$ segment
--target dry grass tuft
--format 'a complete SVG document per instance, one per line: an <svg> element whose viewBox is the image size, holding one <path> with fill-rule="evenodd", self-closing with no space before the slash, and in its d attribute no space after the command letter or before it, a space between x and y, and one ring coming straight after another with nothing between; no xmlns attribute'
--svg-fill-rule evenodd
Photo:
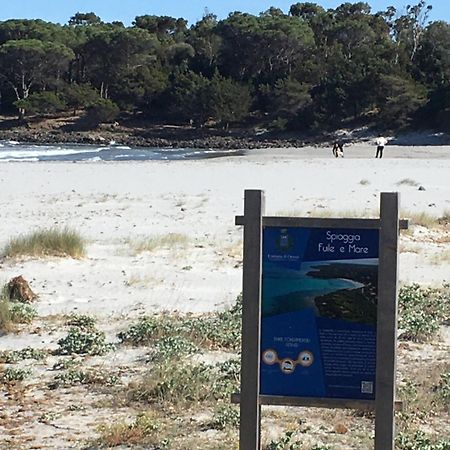
<svg viewBox="0 0 450 450"><path fill-rule="evenodd" d="M169 233L165 235L156 235L133 242L131 244L133 250L136 254L146 252L151 252L161 248L166 248L170 249L175 248L185 248L189 241L188 235L177 233Z"/></svg>
<svg viewBox="0 0 450 450"><path fill-rule="evenodd" d="M45 229L11 239L2 252L2 256L10 258L27 256L36 257L51 256L80 258L85 255L85 241L77 232L68 228L59 229L55 228Z"/></svg>
<svg viewBox="0 0 450 450"><path fill-rule="evenodd" d="M98 441L99 445L111 447L145 444L155 446L158 442L157 434L160 427L160 423L153 415L144 413L139 415L138 415L132 423L121 422L113 424L105 425L100 427L100 437Z"/></svg>
<svg viewBox="0 0 450 450"><path fill-rule="evenodd" d="M396 183L397 186L405 185L414 187L418 187L420 184L420 183L413 179L409 178L404 178Z"/></svg>
<svg viewBox="0 0 450 450"><path fill-rule="evenodd" d="M433 255L430 260L432 264L436 265L440 265L444 263L450 263L450 248L439 253Z"/></svg>
<svg viewBox="0 0 450 450"><path fill-rule="evenodd" d="M439 226L439 219L438 217L425 212L414 212L406 210L401 212L401 217L410 219L410 225L414 226L416 225L431 229Z"/></svg>

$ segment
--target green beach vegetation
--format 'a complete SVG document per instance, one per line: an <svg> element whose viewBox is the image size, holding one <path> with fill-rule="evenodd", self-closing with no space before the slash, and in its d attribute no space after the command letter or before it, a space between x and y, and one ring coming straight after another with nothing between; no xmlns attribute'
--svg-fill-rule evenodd
<svg viewBox="0 0 450 450"><path fill-rule="evenodd" d="M44 229L10 239L10 240L1 252L2 256L9 258L26 257L38 257L51 256L81 258L85 253L85 244L84 240L76 231L65 228L61 229L53 228L48 229Z"/></svg>
<svg viewBox="0 0 450 450"><path fill-rule="evenodd" d="M255 15L235 11L222 21L207 11L199 21L190 25L182 18L150 15L137 16L130 27L118 21L107 23L94 13L77 13L64 25L37 20L12 19L0 22L0 73L1 113L22 118L80 114L78 126L94 128L101 123L140 118L161 123L227 128L234 125L278 131L291 130L314 130L336 128L351 122L395 130L420 125L449 131L450 103L450 24L443 21L429 22L428 17L432 5L423 0L397 11L393 6L379 12L373 11L367 2L347 3L328 9L314 3L293 3L286 12L274 7Z"/></svg>

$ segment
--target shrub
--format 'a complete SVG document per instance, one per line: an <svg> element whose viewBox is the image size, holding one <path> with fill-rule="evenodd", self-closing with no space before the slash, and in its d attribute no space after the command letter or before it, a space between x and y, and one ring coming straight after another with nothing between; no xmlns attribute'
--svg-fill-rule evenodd
<svg viewBox="0 0 450 450"><path fill-rule="evenodd" d="M147 345L153 342L160 338L168 335L175 334L180 331L181 325L177 319L163 316L150 316L141 318L137 324L132 325L125 331L119 333L118 338L124 343L128 343L134 345Z"/></svg>
<svg viewBox="0 0 450 450"><path fill-rule="evenodd" d="M302 445L301 442L294 440L293 436L295 431L288 431L281 437L275 441L273 439L266 447L265 445L264 450L293 450L300 449ZM316 446L315 449L319 450Z"/></svg>
<svg viewBox="0 0 450 450"><path fill-rule="evenodd" d="M95 384L111 386L117 384L119 380L117 376L108 374L100 370L80 370L72 368L65 372L59 374L55 376L53 381L49 385L49 389L55 389L62 386L87 385L93 385Z"/></svg>
<svg viewBox="0 0 450 450"><path fill-rule="evenodd" d="M450 440L446 439L434 441L422 431L416 431L414 435L403 433L399 433L396 439L396 443L399 450L450 450Z"/></svg>
<svg viewBox="0 0 450 450"><path fill-rule="evenodd" d="M87 108L85 117L89 124L93 126L97 126L102 123L106 123L115 121L118 116L120 111L118 106L112 101L108 99L99 98L90 104Z"/></svg>
<svg viewBox="0 0 450 450"><path fill-rule="evenodd" d="M151 358L150 358L152 362L167 360L176 357L180 358L184 356L192 354L198 352L198 347L185 337L176 335L174 336L169 336L165 337L158 341L154 349L151 354Z"/></svg>
<svg viewBox="0 0 450 450"><path fill-rule="evenodd" d="M192 331L193 336L199 341L205 343L210 347L215 348L223 348L237 351L240 349L241 339L242 315L242 296L238 295L235 305L231 309L220 312L209 318L202 318L192 319L189 324L189 327Z"/></svg>
<svg viewBox="0 0 450 450"><path fill-rule="evenodd" d="M139 414L132 423L126 423L122 422L114 424L110 424L102 426L100 428L101 435L99 439L99 444L110 446L126 446L140 444L149 444L156 443L156 434L160 428L160 423L150 414ZM160 447L152 447L153 448L162 448Z"/></svg>
<svg viewBox="0 0 450 450"><path fill-rule="evenodd" d="M47 354L47 351L39 349L35 349L30 347L27 347L21 350L9 351L0 351L0 363L7 363L9 364L28 359L40 360L44 359Z"/></svg>
<svg viewBox="0 0 450 450"><path fill-rule="evenodd" d="M223 430L229 427L234 428L238 428L240 421L239 410L234 406L226 404L218 407L214 413L211 423L209 425L212 429Z"/></svg>
<svg viewBox="0 0 450 450"><path fill-rule="evenodd" d="M44 91L46 92L35 93L31 94L28 98L15 101L14 104L18 109L21 109L31 113L40 114L49 114L65 110L67 104L56 93L52 92Z"/></svg>
<svg viewBox="0 0 450 450"><path fill-rule="evenodd" d="M87 330L94 329L97 321L94 317L86 315L83 315L71 314L68 318L65 324L67 325L76 327L81 328Z"/></svg>
<svg viewBox="0 0 450 450"><path fill-rule="evenodd" d="M438 385L434 389L436 394L439 401L443 404L447 411L450 411L450 372L446 372L441 375Z"/></svg>
<svg viewBox="0 0 450 450"><path fill-rule="evenodd" d="M417 284L413 284L400 289L399 296L399 325L402 332L400 337L404 339L411 340L419 342L428 340L434 337L439 329L440 323L445 320L448 313L450 302L450 297L446 289L440 289L424 288Z"/></svg>
<svg viewBox="0 0 450 450"><path fill-rule="evenodd" d="M58 341L59 349L57 350L57 354L64 355L76 354L85 355L103 355L110 351L114 345L106 343L106 340L104 332L92 329L86 330L76 327L70 328L67 336Z"/></svg>
<svg viewBox="0 0 450 450"><path fill-rule="evenodd" d="M80 361L76 358L72 358L66 359L62 358L55 362L52 368L53 371L71 369L79 365Z"/></svg>
<svg viewBox="0 0 450 450"><path fill-rule="evenodd" d="M5 295L4 289L0 296L0 333L6 333L11 332L14 328L14 324L31 323L33 319L37 316L37 311L32 306L27 304L10 302Z"/></svg>
<svg viewBox="0 0 450 450"><path fill-rule="evenodd" d="M210 316L202 317L176 317L156 316L144 317L136 324L131 325L127 330L119 333L118 337L122 342L134 345L150 345L162 338L175 335L186 339L200 346L205 346L209 348L214 348L236 350L240 349L241 335L242 297L238 296L235 305L230 309Z"/></svg>
<svg viewBox="0 0 450 450"><path fill-rule="evenodd" d="M84 240L80 237L78 233L67 228L61 229L51 228L53 229L46 229L35 232L12 239L10 241L2 251L2 255L6 257L10 257L33 256L37 257L44 256L68 256L76 258L84 256L85 252Z"/></svg>
<svg viewBox="0 0 450 450"><path fill-rule="evenodd" d="M9 367L4 370L0 375L0 380L4 383L10 383L18 381L22 381L31 374L30 370Z"/></svg>
<svg viewBox="0 0 450 450"><path fill-rule="evenodd" d="M32 322L37 316L37 312L35 308L30 305L26 304L18 303L13 303L11 301L9 305L11 321L14 323L24 324L28 324Z"/></svg>
<svg viewBox="0 0 450 450"><path fill-rule="evenodd" d="M214 401L225 398L238 389L239 383L239 363L235 361L228 361L224 363L213 365L202 364L196 365L182 365L174 360L172 365L166 362L154 367L150 375L138 383L129 384L129 397L136 401L159 402L168 402L174 404L180 404L205 401Z"/></svg>

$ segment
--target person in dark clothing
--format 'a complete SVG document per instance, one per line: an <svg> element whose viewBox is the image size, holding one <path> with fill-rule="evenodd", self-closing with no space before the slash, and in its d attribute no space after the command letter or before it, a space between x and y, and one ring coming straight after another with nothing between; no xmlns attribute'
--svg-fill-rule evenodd
<svg viewBox="0 0 450 450"><path fill-rule="evenodd" d="M344 144L342 140L340 139L334 142L332 150L333 156L338 157L344 157L344 149L343 151Z"/></svg>

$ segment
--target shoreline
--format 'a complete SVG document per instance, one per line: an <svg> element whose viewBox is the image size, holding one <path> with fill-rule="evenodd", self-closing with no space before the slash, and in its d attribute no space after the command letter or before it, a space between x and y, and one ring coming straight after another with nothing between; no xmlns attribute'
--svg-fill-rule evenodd
<svg viewBox="0 0 450 450"><path fill-rule="evenodd" d="M125 145L138 148L168 148L242 150L240 149L274 149L279 148L328 147L337 139L343 140L345 145L372 143L379 134L368 127L351 127L333 131L326 130L311 132L278 132L256 127L226 130L211 128L199 128L183 125L173 125L138 122L134 124L102 124L96 130L81 129L75 126L72 118L50 118L19 124L11 119L0 117L0 141L17 141L21 143L48 145L102 145L112 142L118 145ZM385 136L391 145L408 146L423 146L450 145L450 134L432 130L410 131L396 132L393 136L386 132Z"/></svg>

